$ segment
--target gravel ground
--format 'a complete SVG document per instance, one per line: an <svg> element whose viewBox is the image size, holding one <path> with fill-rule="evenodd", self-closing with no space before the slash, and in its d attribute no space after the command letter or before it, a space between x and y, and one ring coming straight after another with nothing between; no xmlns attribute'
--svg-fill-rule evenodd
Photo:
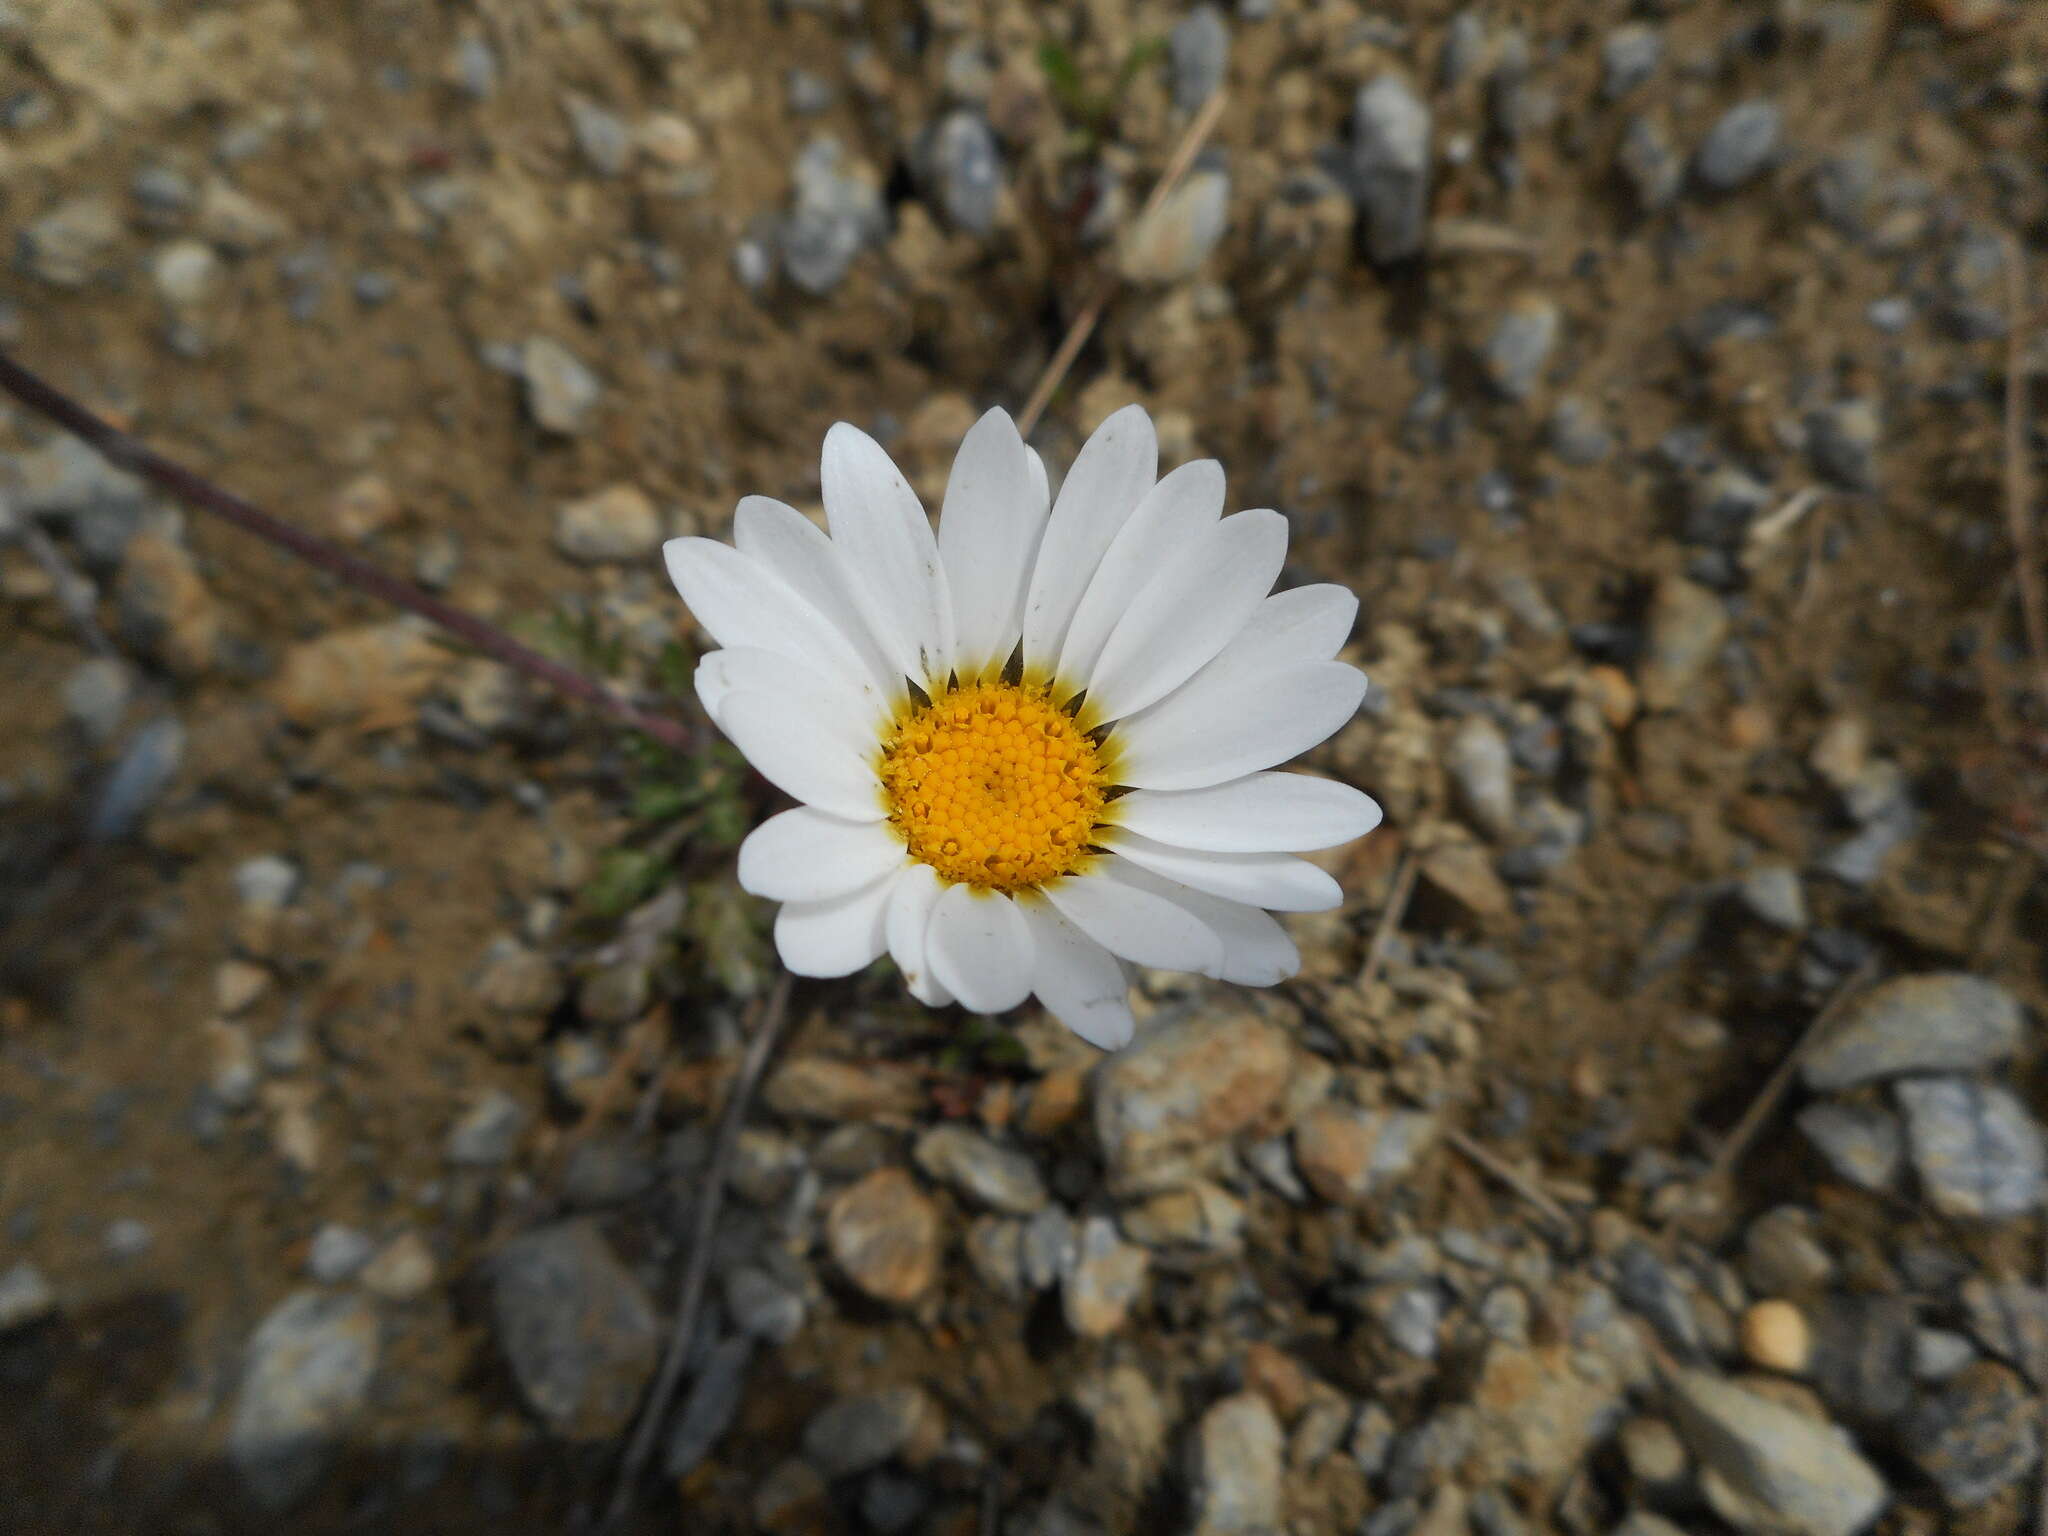
<svg viewBox="0 0 2048 1536"><path fill-rule="evenodd" d="M959 436L988 404L1018 408L1103 273L1121 286L1033 438L1056 479L1096 421L1133 399L1154 413L1165 463L1222 458L1235 505L1279 507L1294 529L1287 581L1343 580L1365 604L1349 651L1375 682L1360 716L1309 763L1380 798L1389 824L1329 859L1348 904L1292 923L1304 972L1264 994L1147 975L1137 1043L1107 1060L1029 1008L995 1022L915 1009L887 971L804 986L732 1161L701 1323L634 1529L902 1536L1668 1536L1671 1531L1991 1535L2035 1529L2048 1351L2041 1021L2048 1004L2048 706L2032 692L2004 502L2008 373L2048 362L2011 310L2007 249L2048 239L2048 18L2001 0L1669 0L1492 7L895 0L157 4L0 3L0 344L178 458L702 728L686 679L700 642L658 567L664 537L723 532L747 492L818 508L817 447L834 419L873 431L934 505ZM588 1530L668 1334L725 1088L774 971L763 906L736 891L732 849L773 798L722 746L658 750L135 483L21 413L0 416L0 1524L26 1533ZM1152 217L1137 216L1186 125L1218 89L1229 95L1211 143Z"/></svg>

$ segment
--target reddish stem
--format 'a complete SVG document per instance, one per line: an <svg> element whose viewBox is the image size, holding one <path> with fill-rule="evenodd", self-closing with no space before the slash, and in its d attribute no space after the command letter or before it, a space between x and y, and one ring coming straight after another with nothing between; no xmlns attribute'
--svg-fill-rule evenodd
<svg viewBox="0 0 2048 1536"><path fill-rule="evenodd" d="M116 465L187 504L212 513L358 589L433 622L482 653L575 698L594 705L679 752L695 746L690 732L676 720L643 711L599 682L524 645L496 627L316 535L281 520L187 468L161 456L0 351L0 388L84 441Z"/></svg>

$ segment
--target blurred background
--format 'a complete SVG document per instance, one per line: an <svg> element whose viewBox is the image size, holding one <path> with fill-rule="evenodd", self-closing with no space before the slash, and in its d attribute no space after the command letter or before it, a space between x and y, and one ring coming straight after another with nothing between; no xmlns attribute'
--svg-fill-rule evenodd
<svg viewBox="0 0 2048 1536"><path fill-rule="evenodd" d="M722 1179L708 1299L629 1529L1035 1536L2014 1532L2035 1528L2048 1341L2038 1029L2048 994L2048 684L2024 623L2038 341L2011 260L2044 236L2048 18L2001 0L1551 0L1541 3L767 0L12 0L0 5L0 345L172 456L685 722L693 750L663 749L116 471L20 409L0 412L0 1522L21 1532L592 1530L673 1319L693 1212ZM1267 994L1148 976L1138 1044L1109 1062L1029 1008L998 1022L916 1009L888 971L804 986L732 1158L713 1172L713 1127L773 968L765 908L733 885L736 840L775 800L705 729L687 682L701 642L660 570L663 537L724 531L748 492L818 510L818 445L835 419L872 431L935 507L957 439L988 405L1019 410L1090 303L1101 317L1032 433L1056 479L1096 421L1134 399L1155 414L1163 464L1220 457L1235 505L1282 508L1296 533L1287 578L1353 586L1367 706L1310 764L1375 793L1388 826L1331 857L1349 904L1294 923L1304 974ZM1213 134L1144 219L1176 147L1220 90Z"/></svg>

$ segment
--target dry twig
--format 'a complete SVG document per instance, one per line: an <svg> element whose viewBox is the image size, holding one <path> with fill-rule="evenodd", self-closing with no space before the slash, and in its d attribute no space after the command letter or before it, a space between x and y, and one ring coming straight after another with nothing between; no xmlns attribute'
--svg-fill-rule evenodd
<svg viewBox="0 0 2048 1536"><path fill-rule="evenodd" d="M1859 994L1876 969L1875 961L1867 960L1837 988L1769 1078L1717 1152L1703 1182L1711 1187L1727 1179L1762 1129L1789 1088L1799 1066L1854 996Z"/></svg>
<svg viewBox="0 0 2048 1536"><path fill-rule="evenodd" d="M1 352L0 389L88 444L110 462L186 504L215 515L361 591L427 619L475 649L562 692L596 706L676 750L687 751L693 746L692 734L678 721L643 711L597 681L522 644L503 631L322 538L277 518L193 471L162 456Z"/></svg>
<svg viewBox="0 0 2048 1536"><path fill-rule="evenodd" d="M1100 278L1093 292L1070 326L1017 418L1020 435L1029 436L1122 282L1113 265ZM1133 226L1138 227L1148 219L1183 178L1222 114L1226 96L1220 89L1213 92L1189 124Z"/></svg>
<svg viewBox="0 0 2048 1536"><path fill-rule="evenodd" d="M1374 982L1383 966L1391 940L1404 917L1419 875L1419 865L1412 849L1404 849L1390 884L1387 902L1381 913L1356 983L1361 992Z"/></svg>
<svg viewBox="0 0 2048 1536"><path fill-rule="evenodd" d="M778 1042L787 1013L792 977L784 971L757 1015L748 1047L729 1089L711 1160L694 1214L691 1242L667 1348L620 1465L618 1476L603 1528L618 1529L630 1509L635 1489L655 1446L677 1388L696 1329L709 1274L711 1253L724 1191L753 1093Z"/></svg>
<svg viewBox="0 0 2048 1536"><path fill-rule="evenodd" d="M1446 1127L1443 1133L1447 1142L1458 1152L1521 1198L1554 1225L1560 1235L1569 1238L1578 1230L1575 1222L1559 1203L1532 1179L1509 1164L1466 1133L1454 1127Z"/></svg>

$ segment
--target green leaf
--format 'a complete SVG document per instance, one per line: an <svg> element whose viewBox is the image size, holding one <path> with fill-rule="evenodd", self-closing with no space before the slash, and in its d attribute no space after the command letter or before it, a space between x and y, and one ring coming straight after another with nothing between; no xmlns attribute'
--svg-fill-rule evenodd
<svg viewBox="0 0 2048 1536"><path fill-rule="evenodd" d="M666 862L660 858L638 849L618 848L607 851L601 858L597 870L580 894L581 905L588 915L601 919L613 919L624 915L654 891L666 874Z"/></svg>
<svg viewBox="0 0 2048 1536"><path fill-rule="evenodd" d="M1071 54L1065 46L1057 42L1047 41L1038 46L1037 59L1052 92L1064 112L1070 117L1084 117L1088 115L1086 97L1079 74Z"/></svg>

